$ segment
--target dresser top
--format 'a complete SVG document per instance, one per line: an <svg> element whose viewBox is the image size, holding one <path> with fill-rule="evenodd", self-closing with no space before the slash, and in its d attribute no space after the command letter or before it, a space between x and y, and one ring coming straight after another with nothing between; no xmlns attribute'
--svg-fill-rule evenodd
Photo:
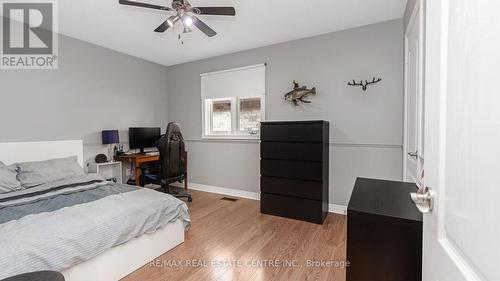
<svg viewBox="0 0 500 281"><path fill-rule="evenodd" d="M410 192L417 192L416 184L412 183L364 178L357 178L355 184L348 206L348 212L354 212L358 214L374 215L417 222L423 222L422 214L415 206L410 197Z"/></svg>
<svg viewBox="0 0 500 281"><path fill-rule="evenodd" d="M325 120L306 120L294 121L292 120L288 121L285 120L281 121L265 121L261 122L262 124L267 125L277 125L296 124L321 124L326 123L328 124L329 122Z"/></svg>

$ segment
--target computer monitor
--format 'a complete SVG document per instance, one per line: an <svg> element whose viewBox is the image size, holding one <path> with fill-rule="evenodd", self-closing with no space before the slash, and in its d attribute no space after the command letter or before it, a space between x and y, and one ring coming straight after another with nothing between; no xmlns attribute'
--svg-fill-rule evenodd
<svg viewBox="0 0 500 281"><path fill-rule="evenodd" d="M160 137L161 128L157 127L134 127L129 129L129 143L130 149L140 149L141 153L144 153L144 148L148 148L155 147L155 143Z"/></svg>

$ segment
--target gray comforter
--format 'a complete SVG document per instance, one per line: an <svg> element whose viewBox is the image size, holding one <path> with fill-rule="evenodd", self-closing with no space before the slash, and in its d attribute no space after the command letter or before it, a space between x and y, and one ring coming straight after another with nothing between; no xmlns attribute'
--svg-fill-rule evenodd
<svg viewBox="0 0 500 281"><path fill-rule="evenodd" d="M38 186L25 190L0 195L0 279L20 273L39 270L62 270L92 258L113 247L126 242L145 233L151 233L171 222L181 218L187 230L190 220L186 204L172 196L147 189L106 182L94 175L87 175Z"/></svg>

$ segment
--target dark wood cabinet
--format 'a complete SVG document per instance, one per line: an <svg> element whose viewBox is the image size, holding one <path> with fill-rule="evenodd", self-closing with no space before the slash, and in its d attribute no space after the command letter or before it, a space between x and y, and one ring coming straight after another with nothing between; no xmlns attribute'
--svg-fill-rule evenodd
<svg viewBox="0 0 500 281"><path fill-rule="evenodd" d="M416 192L416 187L414 183L409 183L361 178L357 178L349 203L347 214L347 260L351 263L347 270L347 281L421 281L422 275L422 215L410 199L410 192Z"/></svg>
<svg viewBox="0 0 500 281"><path fill-rule="evenodd" d="M261 213L287 217L322 224L328 212L329 146L329 123L325 121L280 121L276 122L262 122L261 131Z"/></svg>

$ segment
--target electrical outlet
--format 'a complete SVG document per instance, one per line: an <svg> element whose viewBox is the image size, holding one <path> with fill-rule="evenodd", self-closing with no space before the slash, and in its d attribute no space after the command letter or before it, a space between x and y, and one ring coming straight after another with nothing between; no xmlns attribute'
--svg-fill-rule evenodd
<svg viewBox="0 0 500 281"><path fill-rule="evenodd" d="M128 177L132 175L132 173L131 169L126 169L126 176Z"/></svg>

